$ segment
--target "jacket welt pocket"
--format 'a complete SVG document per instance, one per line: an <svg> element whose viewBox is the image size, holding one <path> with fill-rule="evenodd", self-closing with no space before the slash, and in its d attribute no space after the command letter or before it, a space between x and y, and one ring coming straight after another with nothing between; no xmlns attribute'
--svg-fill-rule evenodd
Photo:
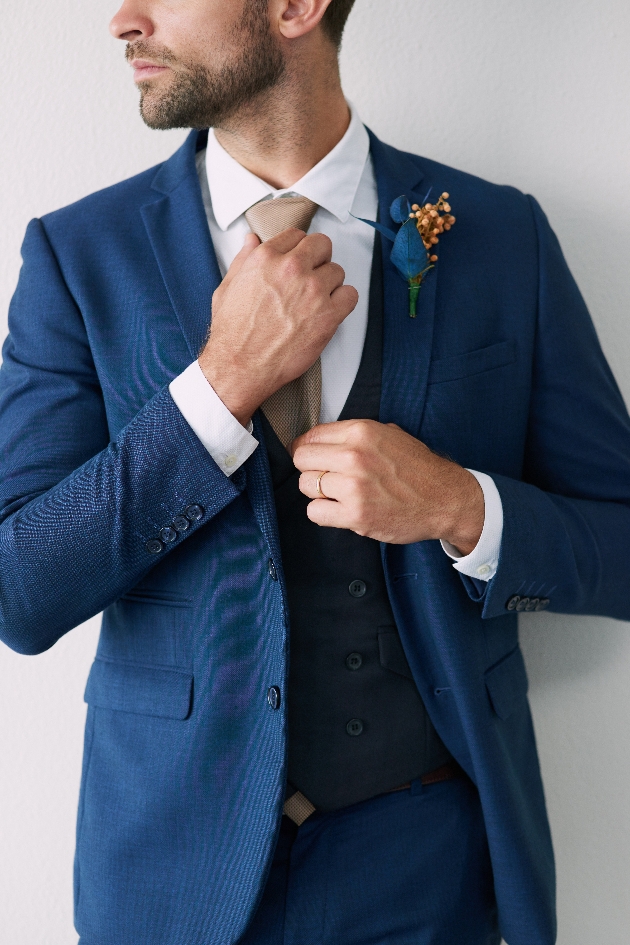
<svg viewBox="0 0 630 945"><path fill-rule="evenodd" d="M433 384L456 380L471 376L511 364L516 361L516 347L514 341L506 341L456 356L432 361L429 372L428 384Z"/></svg>
<svg viewBox="0 0 630 945"><path fill-rule="evenodd" d="M193 687L193 675L176 669L141 665L97 657L92 665L85 692L85 701L90 705L102 708L156 717L182 720L187 718L191 710Z"/></svg>
<svg viewBox="0 0 630 945"><path fill-rule="evenodd" d="M413 680L413 675L409 666L397 629L388 629L379 630L378 635L379 659L381 666L397 674Z"/></svg>
<svg viewBox="0 0 630 945"><path fill-rule="evenodd" d="M528 690L528 682L526 670L522 654L518 646L486 671L484 675L486 688L494 711L502 719L506 719L525 701Z"/></svg>

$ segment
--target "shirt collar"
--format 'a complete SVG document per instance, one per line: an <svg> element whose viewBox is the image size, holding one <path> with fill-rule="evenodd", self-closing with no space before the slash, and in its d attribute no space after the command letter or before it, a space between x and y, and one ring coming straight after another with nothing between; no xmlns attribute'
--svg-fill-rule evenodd
<svg viewBox="0 0 630 945"><path fill-rule="evenodd" d="M290 193L307 197L331 213L342 223L347 222L368 156L370 147L368 134L353 106L350 104L351 120L345 135L325 157L290 188L277 190L250 172L229 155L216 138L212 129L209 133L206 155L206 170L213 211L218 226L224 231L252 205L269 196L275 197Z"/></svg>

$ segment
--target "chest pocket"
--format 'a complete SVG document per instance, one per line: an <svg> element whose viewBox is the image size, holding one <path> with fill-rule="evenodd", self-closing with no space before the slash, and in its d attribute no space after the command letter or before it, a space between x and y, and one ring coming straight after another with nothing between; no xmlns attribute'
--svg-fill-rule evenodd
<svg viewBox="0 0 630 945"><path fill-rule="evenodd" d="M447 358L432 361L429 373L428 384L437 384L457 380L467 377L476 375L508 365L516 361L516 347L514 341L506 341L459 355Z"/></svg>
<svg viewBox="0 0 630 945"><path fill-rule="evenodd" d="M107 659L136 663L147 663L186 669L190 664L190 640L194 616L191 600L181 595L156 589L136 588L122 597L104 611L97 656Z"/></svg>

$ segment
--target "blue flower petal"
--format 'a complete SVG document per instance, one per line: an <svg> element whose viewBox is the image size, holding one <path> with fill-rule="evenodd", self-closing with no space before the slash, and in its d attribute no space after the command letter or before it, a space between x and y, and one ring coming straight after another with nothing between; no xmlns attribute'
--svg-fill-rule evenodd
<svg viewBox="0 0 630 945"><path fill-rule="evenodd" d="M411 206L407 197L403 195L397 198L394 201L391 206L390 211L392 218L395 222L404 223L410 218Z"/></svg>
<svg viewBox="0 0 630 945"><path fill-rule="evenodd" d="M362 218L357 217L353 214L350 215L374 228L388 239L393 242L395 241L397 235L396 232L388 228L377 222Z"/></svg>
<svg viewBox="0 0 630 945"><path fill-rule="evenodd" d="M391 256L391 261L406 280L414 278L421 274L429 264L429 256L414 221L408 218L407 223L403 225L397 234Z"/></svg>

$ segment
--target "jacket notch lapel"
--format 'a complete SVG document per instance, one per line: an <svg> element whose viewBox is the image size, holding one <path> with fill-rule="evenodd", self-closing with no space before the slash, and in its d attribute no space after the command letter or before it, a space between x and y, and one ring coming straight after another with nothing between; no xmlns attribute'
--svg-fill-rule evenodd
<svg viewBox="0 0 630 945"><path fill-rule="evenodd" d="M212 296L221 279L204 209L195 162L198 133L192 132L182 147L158 171L151 187L162 195L140 209L151 245L170 300L178 320L192 358L196 359L207 336L210 321Z"/></svg>
<svg viewBox="0 0 630 945"><path fill-rule="evenodd" d="M380 420L384 423L394 422L414 437L419 435L425 400L432 346L438 272L437 264L426 278L419 292L416 318L409 317L409 290L406 282L391 262L388 241L383 239L384 328L383 339L383 369ZM417 159L383 144L370 132L371 150L378 190L380 221L391 223L390 208L393 200L404 194L413 202L422 203L432 182L426 179Z"/></svg>

